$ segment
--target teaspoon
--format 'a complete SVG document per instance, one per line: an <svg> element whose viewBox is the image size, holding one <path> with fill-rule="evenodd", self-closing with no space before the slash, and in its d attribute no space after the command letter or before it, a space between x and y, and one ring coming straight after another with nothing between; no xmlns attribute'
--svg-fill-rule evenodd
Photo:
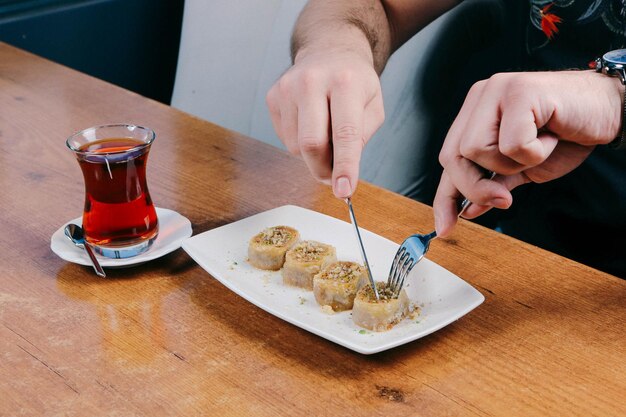
<svg viewBox="0 0 626 417"><path fill-rule="evenodd" d="M103 269L96 258L90 245L85 241L83 229L79 226L75 224L68 224L64 230L65 235L77 246L85 249L91 260L94 269L97 275L101 277L107 277Z"/></svg>

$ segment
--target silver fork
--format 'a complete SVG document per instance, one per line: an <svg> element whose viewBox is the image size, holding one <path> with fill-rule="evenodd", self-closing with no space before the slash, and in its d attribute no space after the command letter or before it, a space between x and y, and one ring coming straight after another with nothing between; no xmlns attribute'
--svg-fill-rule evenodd
<svg viewBox="0 0 626 417"><path fill-rule="evenodd" d="M390 270L386 286L390 289L393 296L397 297L403 287L405 279L413 268L425 255L429 249L430 242L438 236L435 230L430 233L425 235L421 234L415 234L406 238L397 251ZM462 202L457 217L460 217L471 203L466 197ZM489 179L493 179L495 173L491 171Z"/></svg>

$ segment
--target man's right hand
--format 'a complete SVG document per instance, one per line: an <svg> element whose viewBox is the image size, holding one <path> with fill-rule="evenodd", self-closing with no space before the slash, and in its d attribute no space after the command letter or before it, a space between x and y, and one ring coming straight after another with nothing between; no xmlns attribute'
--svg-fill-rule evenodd
<svg viewBox="0 0 626 417"><path fill-rule="evenodd" d="M348 50L309 51L305 48L296 55L295 63L273 86L266 96L273 125L280 139L291 153L302 157L314 177L320 181L332 185L335 196L339 198L350 197L357 187L360 160L363 148L384 120L384 110L380 82L371 57Z"/></svg>

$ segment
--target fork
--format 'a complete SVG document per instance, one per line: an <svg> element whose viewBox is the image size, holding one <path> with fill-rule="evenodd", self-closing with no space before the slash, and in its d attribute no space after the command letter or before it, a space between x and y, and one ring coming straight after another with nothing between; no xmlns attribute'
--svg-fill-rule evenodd
<svg viewBox="0 0 626 417"><path fill-rule="evenodd" d="M397 298L404 284L405 279L413 268L425 255L429 249L430 242L438 236L435 229L430 234L415 234L406 238L397 251L390 270L387 282L387 286L390 290L393 297ZM462 202L457 217L462 216L466 209L471 203L466 197ZM488 179L493 179L495 172L491 172Z"/></svg>

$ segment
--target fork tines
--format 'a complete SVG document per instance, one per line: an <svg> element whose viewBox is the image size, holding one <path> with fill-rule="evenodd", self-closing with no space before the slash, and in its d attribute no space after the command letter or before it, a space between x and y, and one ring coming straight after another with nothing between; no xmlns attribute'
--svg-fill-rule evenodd
<svg viewBox="0 0 626 417"><path fill-rule="evenodd" d="M404 246L400 247L395 256L390 271L387 283L388 288L390 289L394 298L399 296L399 292L403 287L404 281L406 277L416 263L414 258L410 256L410 254Z"/></svg>

